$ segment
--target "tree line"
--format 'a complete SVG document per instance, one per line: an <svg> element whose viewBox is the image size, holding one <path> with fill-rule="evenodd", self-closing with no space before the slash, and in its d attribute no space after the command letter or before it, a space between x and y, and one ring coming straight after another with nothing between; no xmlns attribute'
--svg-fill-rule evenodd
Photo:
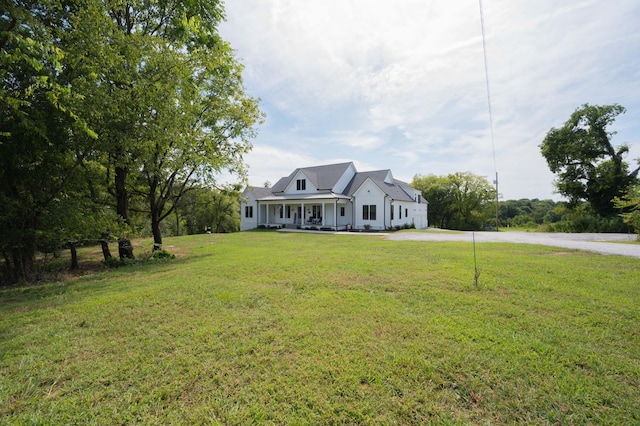
<svg viewBox="0 0 640 426"><path fill-rule="evenodd" d="M541 153L556 178L554 184L558 193L568 201L558 202L534 199L499 201L497 214L499 226L535 228L542 231L563 232L640 232L640 164L632 170L625 158L629 151L629 144L613 145L612 138L616 133L606 129L625 110L620 104L597 106L585 104L576 110L561 128L551 128L540 145ZM495 201L496 197L495 188L483 177L467 172L460 172L442 176L415 176L411 185L421 190L425 199L429 201L429 225L435 227L463 230L495 229L496 211Z"/></svg>
<svg viewBox="0 0 640 426"><path fill-rule="evenodd" d="M51 251L63 243L73 245L82 240L102 240L105 259L111 256L108 241L117 241L119 258L134 257L130 239L150 228L156 249L162 246L163 222L175 214L190 193L202 194L214 186L220 171L235 174L241 181L246 174L243 156L251 148L250 141L263 117L256 100L245 93L241 67L228 43L219 36L217 26L224 17L222 2L214 0L131 0L126 2L106 0L9 0L1 13L0 28L0 248L3 280L31 280L35 273L34 263L36 251ZM219 195L234 189L222 188Z"/></svg>

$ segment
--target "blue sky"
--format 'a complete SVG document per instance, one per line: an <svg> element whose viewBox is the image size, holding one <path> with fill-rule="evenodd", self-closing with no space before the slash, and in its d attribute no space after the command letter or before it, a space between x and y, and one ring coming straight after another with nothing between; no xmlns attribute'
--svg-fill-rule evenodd
<svg viewBox="0 0 640 426"><path fill-rule="evenodd" d="M249 167L249 183L260 186L266 181L273 183L296 168L350 161L361 171L391 169L397 179L410 182L416 174L446 174L466 171L486 177L492 183L497 168L502 199L535 198L560 199L552 186L553 178L538 148L550 128L561 126L581 104L619 104L628 109L609 130L618 132L612 141L632 145L628 161L634 169L640 152L640 2L636 0L587 1L583 0L483 0L484 16L494 135L492 143L487 98L479 4L477 0L401 0L394 2L371 0L226 0L227 21L219 27L222 37L230 42L244 68L245 85L250 95L261 99L261 109L268 115L253 143L253 150L245 157Z"/></svg>

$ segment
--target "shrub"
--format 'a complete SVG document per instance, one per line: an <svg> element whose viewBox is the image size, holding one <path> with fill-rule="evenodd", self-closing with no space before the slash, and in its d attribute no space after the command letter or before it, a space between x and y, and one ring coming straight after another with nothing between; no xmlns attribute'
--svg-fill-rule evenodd
<svg viewBox="0 0 640 426"><path fill-rule="evenodd" d="M153 252L151 257L150 260L161 261L159 260L175 259L175 255L163 249L161 250L157 250Z"/></svg>

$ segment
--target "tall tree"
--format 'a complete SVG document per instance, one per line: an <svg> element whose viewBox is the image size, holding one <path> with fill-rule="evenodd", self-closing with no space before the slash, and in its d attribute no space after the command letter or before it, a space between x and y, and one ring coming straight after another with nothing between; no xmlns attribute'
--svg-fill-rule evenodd
<svg viewBox="0 0 640 426"><path fill-rule="evenodd" d="M442 228L466 230L474 230L481 229L485 221L484 206L495 198L495 191L486 178L467 172L460 172L444 176L431 175L427 176L415 176L411 185L415 188L421 190L424 198L429 201L429 222Z"/></svg>
<svg viewBox="0 0 640 426"><path fill-rule="evenodd" d="M129 212L142 210L149 216L156 249L162 245L161 221L170 215L181 197L197 183L214 183L216 174L226 169L243 177L244 171L243 155L250 149L249 139L254 135L253 127L262 117L256 101L245 94L241 74L242 68L237 62L229 45L220 38L215 27L224 16L220 1L202 0L187 2L176 0L137 0L125 2L105 2L106 15L112 20L99 36L104 45L97 51L110 51L109 55L93 56L97 62L103 61L100 90L106 110L117 108L113 113L96 113L96 129L100 127L114 182L113 186L117 213L130 223Z"/></svg>
<svg viewBox="0 0 640 426"><path fill-rule="evenodd" d="M614 205L622 211L621 215L623 222L633 227L635 231L638 235L638 239L640 239L640 185L632 185L623 196L614 198Z"/></svg>
<svg viewBox="0 0 640 426"><path fill-rule="evenodd" d="M4 258L5 274L11 281L33 278L35 250L45 239L49 239L45 223L54 211L60 212L62 207L70 204L59 202L79 190L75 185L82 164L95 140L95 135L78 116L74 104L81 96L65 78L65 61L71 56L59 43L61 36L69 27L71 21L67 15L72 9L72 5L63 6L61 2L53 0L35 1L7 1L0 20L0 176L0 250ZM64 214L77 214L73 209Z"/></svg>
<svg viewBox="0 0 640 426"><path fill-rule="evenodd" d="M616 209L612 202L613 198L622 196L628 187L638 181L639 167L630 172L628 163L624 159L630 148L625 144L614 146L611 141L616 132L607 132L607 127L612 124L617 116L625 112L624 108L618 104L601 106L585 104L574 112L561 128L551 128L540 146L542 155L544 156L551 171L556 174L555 186L560 194L568 198L571 205L576 205L582 200L587 200L596 213L605 217L615 215Z"/></svg>

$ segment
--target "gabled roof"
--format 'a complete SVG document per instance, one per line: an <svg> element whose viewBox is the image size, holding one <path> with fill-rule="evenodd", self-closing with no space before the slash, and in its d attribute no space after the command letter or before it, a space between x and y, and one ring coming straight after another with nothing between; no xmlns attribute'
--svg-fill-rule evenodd
<svg viewBox="0 0 640 426"><path fill-rule="evenodd" d="M301 172L308 178L313 186L319 190L332 190L334 187L345 172L353 163L349 162L345 163L327 165L301 168L294 170L289 176L281 178L272 188L272 193L279 193L284 192L293 179Z"/></svg>
<svg viewBox="0 0 640 426"><path fill-rule="evenodd" d="M324 199L328 196L326 192L332 190L350 166L355 169L352 162L295 169L289 176L281 178L272 188L256 187L249 187L257 199L266 200L307 199L314 199L321 194ZM331 198L342 199L347 199L353 196L358 189L369 179L394 201L416 202L413 197L414 191L409 184L393 178L391 171L387 169L367 172L357 172L340 195L331 193ZM301 171L319 192L298 193L287 195L283 193L291 182L298 177Z"/></svg>
<svg viewBox="0 0 640 426"><path fill-rule="evenodd" d="M346 195L353 196L360 186L369 178L375 184L387 195L392 199L398 201L415 201L407 192L401 188L402 185L409 186L408 184L395 179L393 184L384 182L389 173L389 170L377 170L379 171L362 172L358 172L346 188L344 192Z"/></svg>
<svg viewBox="0 0 640 426"><path fill-rule="evenodd" d="M251 186L253 187L249 187L249 188L254 194L256 198L261 198L268 197L273 195L272 190L271 188L259 187Z"/></svg>

